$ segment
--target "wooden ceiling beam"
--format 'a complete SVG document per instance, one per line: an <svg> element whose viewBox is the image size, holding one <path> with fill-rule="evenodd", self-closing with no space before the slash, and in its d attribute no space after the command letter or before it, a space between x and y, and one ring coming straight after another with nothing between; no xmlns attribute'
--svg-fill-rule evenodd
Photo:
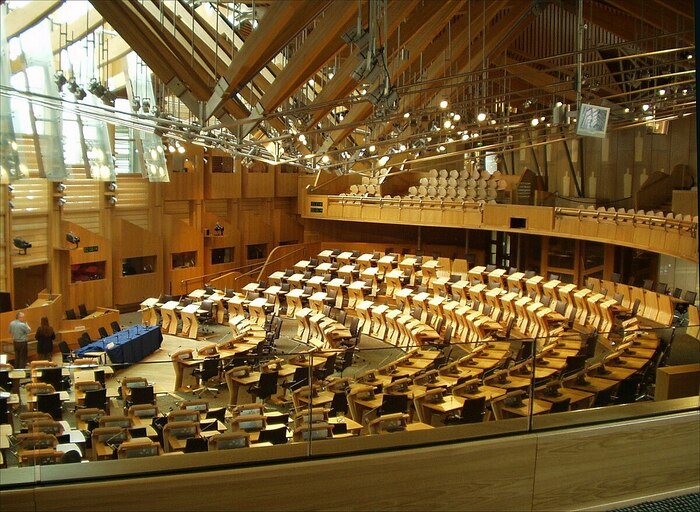
<svg viewBox="0 0 700 512"><path fill-rule="evenodd" d="M72 43L81 39L93 32L99 27L104 24L104 20L100 14L91 9L88 13L75 20L60 30L52 29L51 43L54 54L58 53L62 50L66 48L66 45ZM68 40L61 40L65 33Z"/></svg>
<svg viewBox="0 0 700 512"><path fill-rule="evenodd" d="M645 24L670 34L678 32L689 33L693 33L694 30L693 23L681 16L649 0L640 3L639 0L606 0L608 4L618 9L639 20ZM693 44L693 38L686 35L682 35L678 38L688 44Z"/></svg>
<svg viewBox="0 0 700 512"><path fill-rule="evenodd" d="M64 0L33 2L28 6L10 11L5 18L5 37L8 40L14 37L38 24L53 13L62 6Z"/></svg>
<svg viewBox="0 0 700 512"><path fill-rule="evenodd" d="M343 0L335 0L324 13L318 24L291 58L261 99L260 103L264 113L271 112L287 98L324 64L336 54L346 43L340 37L354 25L357 14L357 3Z"/></svg>
<svg viewBox="0 0 700 512"><path fill-rule="evenodd" d="M312 108L316 105L331 105L333 101L346 97L357 85L357 80L353 79L352 74L361 63L358 58L359 52L356 48L352 55L345 59L336 72L334 78L328 82L310 105L312 111L310 120L307 124L306 129L310 129L320 121L332 110L331 106L316 109ZM419 3L419 0L393 0L389 5L388 21L389 25L388 31L391 36L401 24L404 19L409 15Z"/></svg>
<svg viewBox="0 0 700 512"><path fill-rule="evenodd" d="M283 49L285 45L311 22L318 14L328 6L330 0L282 0L270 6L259 23L258 28L251 33L240 50L235 55L228 69L223 73L207 103L205 114L207 118L217 114L227 99L240 90L243 85L247 83L278 53Z"/></svg>
<svg viewBox="0 0 700 512"><path fill-rule="evenodd" d="M666 9L686 18L693 23L695 19L694 4L695 2L691 0L654 0L661 8Z"/></svg>
<svg viewBox="0 0 700 512"><path fill-rule="evenodd" d="M153 31L146 20L134 8L132 2L114 2L110 0L92 0L92 4L104 18L138 54L150 68L192 112L198 112L198 102L207 97L210 89L188 70L176 57L158 32Z"/></svg>
<svg viewBox="0 0 700 512"><path fill-rule="evenodd" d="M409 60L403 61L399 59L394 59L389 67L389 77L390 83L395 83L397 77L407 69L410 64L420 60L422 52L433 42L436 33L440 32L451 21L454 14L461 6L461 2L446 2L425 19L425 13L417 12L412 19L421 14L424 21L423 29L412 33L405 46L409 53ZM344 123L351 125L340 130L330 132L330 136L325 145L329 147L338 143L354 131L354 124L365 119L371 115L374 109L374 105L367 101L353 105L344 119ZM449 42L448 37L440 38L441 48L446 48ZM453 51L459 52L461 48L457 47ZM393 65L394 60L398 65Z"/></svg>

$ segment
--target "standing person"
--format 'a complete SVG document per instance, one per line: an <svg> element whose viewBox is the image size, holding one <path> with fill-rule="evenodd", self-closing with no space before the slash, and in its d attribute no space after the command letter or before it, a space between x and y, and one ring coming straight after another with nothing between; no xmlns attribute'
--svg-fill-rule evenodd
<svg viewBox="0 0 700 512"><path fill-rule="evenodd" d="M48 318L44 316L41 320L40 326L35 335L37 342L37 351L39 359L51 361L52 360L53 346L53 342L56 337L54 329L49 324Z"/></svg>
<svg viewBox="0 0 700 512"><path fill-rule="evenodd" d="M27 351L28 335L32 330L24 320L25 316L21 311L16 314L16 319L9 324L9 331L12 337L15 356L15 368L22 369L26 367L27 361Z"/></svg>

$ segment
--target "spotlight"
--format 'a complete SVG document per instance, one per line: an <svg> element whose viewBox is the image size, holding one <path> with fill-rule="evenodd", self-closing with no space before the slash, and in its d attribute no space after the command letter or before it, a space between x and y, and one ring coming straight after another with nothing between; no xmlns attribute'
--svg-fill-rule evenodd
<svg viewBox="0 0 700 512"><path fill-rule="evenodd" d="M477 114L477 121L479 122L483 122L485 121L487 117L486 113L482 112L481 112Z"/></svg>
<svg viewBox="0 0 700 512"><path fill-rule="evenodd" d="M108 200L109 204L112 206L116 205L116 204L118 201L117 197L115 196L110 196Z"/></svg>
<svg viewBox="0 0 700 512"><path fill-rule="evenodd" d="M71 76L67 81L68 86L67 87L69 92L76 94L77 91L79 87L74 76Z"/></svg>
<svg viewBox="0 0 700 512"><path fill-rule="evenodd" d="M65 236L67 242L70 243L75 244L75 248L78 248L80 241L80 237L71 232L67 232Z"/></svg>
<svg viewBox="0 0 700 512"><path fill-rule="evenodd" d="M532 118L530 125L534 127L538 125L540 121L539 120L538 118Z"/></svg>
<svg viewBox="0 0 700 512"><path fill-rule="evenodd" d="M116 182L110 182L107 187L108 191L112 192L116 192L118 187Z"/></svg>
<svg viewBox="0 0 700 512"><path fill-rule="evenodd" d="M441 109L446 109L448 106L448 101L445 99L444 99L440 101L439 105Z"/></svg>
<svg viewBox="0 0 700 512"><path fill-rule="evenodd" d="M59 197L56 202L58 207L62 207L66 205L67 204L67 200L63 197Z"/></svg>
<svg viewBox="0 0 700 512"><path fill-rule="evenodd" d="M151 108L150 99L145 97L141 103L142 109L144 113L149 113L149 112Z"/></svg>
<svg viewBox="0 0 700 512"><path fill-rule="evenodd" d="M456 113L453 118L453 119L455 122L459 122L461 119L461 115L457 113Z"/></svg>
<svg viewBox="0 0 700 512"><path fill-rule="evenodd" d="M177 152L181 154L184 154L186 150L185 150L184 146L179 145L177 148Z"/></svg>
<svg viewBox="0 0 700 512"><path fill-rule="evenodd" d="M15 237L17 238L14 238L13 243L16 248L20 250L19 254L26 255L27 253L27 249L32 247L32 244L28 242L24 239L19 237Z"/></svg>
<svg viewBox="0 0 700 512"><path fill-rule="evenodd" d="M103 97L107 90L101 83L99 80L94 77L90 79L88 86L88 91L92 94L99 98Z"/></svg>
<svg viewBox="0 0 700 512"><path fill-rule="evenodd" d="M323 163L329 163L330 159L328 155L323 155L322 159L321 159Z"/></svg>
<svg viewBox="0 0 700 512"><path fill-rule="evenodd" d="M66 189L66 185L63 183L57 183L55 189L57 193L63 193Z"/></svg>
<svg viewBox="0 0 700 512"><path fill-rule="evenodd" d="M370 145L368 149L370 153L374 153L376 150L376 146L372 144L373 145Z"/></svg>
<svg viewBox="0 0 700 512"><path fill-rule="evenodd" d="M136 113L141 107L141 100L139 96L136 96L132 102L132 108Z"/></svg>
<svg viewBox="0 0 700 512"><path fill-rule="evenodd" d="M84 100L87 95L86 91L81 87L79 85L78 87L74 95L75 95L76 100Z"/></svg>
<svg viewBox="0 0 700 512"><path fill-rule="evenodd" d="M62 70L58 70L54 75L54 81L58 89L59 93L61 92L62 88L67 82L67 80Z"/></svg>

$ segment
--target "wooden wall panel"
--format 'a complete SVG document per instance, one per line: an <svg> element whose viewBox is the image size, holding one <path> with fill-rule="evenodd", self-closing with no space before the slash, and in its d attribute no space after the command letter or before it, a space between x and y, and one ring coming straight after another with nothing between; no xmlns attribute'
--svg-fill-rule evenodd
<svg viewBox="0 0 700 512"><path fill-rule="evenodd" d="M164 256L163 268L164 272L164 278L163 285L166 291L171 290L175 294L186 293L188 286L181 283L184 280L203 275L203 237L201 232L175 217L166 215L163 222ZM172 254L184 252L195 252L194 265L177 268L173 268Z"/></svg>
<svg viewBox="0 0 700 512"><path fill-rule="evenodd" d="M139 303L146 297L157 296L163 291L163 239L158 233L154 233L122 219L114 219L112 224L113 248L113 266L114 298L113 303L118 306ZM125 258L132 258L141 256L155 256L155 264L152 273L147 273L122 276L122 263Z"/></svg>
<svg viewBox="0 0 700 512"><path fill-rule="evenodd" d="M67 202L63 208L63 212L75 212L96 211L100 209L103 184L101 182L90 179L79 179L71 178L65 182L66 188L63 195Z"/></svg>
<svg viewBox="0 0 700 512"><path fill-rule="evenodd" d="M182 221L188 223L190 222L190 205L189 201L180 200L176 201L164 201L164 214L165 214Z"/></svg>
<svg viewBox="0 0 700 512"><path fill-rule="evenodd" d="M61 236L58 248L55 252L59 255L59 261L66 263L58 268L62 278L64 298L64 304L66 308L76 308L81 303L86 305L89 310L93 310L99 307L111 307L113 299L112 290L112 242L76 224L64 221L61 225ZM76 265L104 262L104 279L71 282L71 268ZM80 243L78 248L74 248L63 239L63 234L69 231L80 237ZM86 253L87 247L96 249Z"/></svg>
<svg viewBox="0 0 700 512"><path fill-rule="evenodd" d="M148 181L141 177L119 175L117 181L118 188L116 194L118 201L115 207L116 211L121 215L121 211L136 208L142 211L149 201L150 188L151 186Z"/></svg>
<svg viewBox="0 0 700 512"><path fill-rule="evenodd" d="M537 510L555 510L578 509L686 487L697 486L700 481L700 424L697 411L674 418L655 418L609 426L601 429L581 429L564 435L555 433L539 435L533 508Z"/></svg>
<svg viewBox="0 0 700 512"><path fill-rule="evenodd" d="M117 218L131 223L143 229L149 229L149 215L148 210L142 208L138 209L123 209L115 211L115 218Z"/></svg>
<svg viewBox="0 0 700 512"><path fill-rule="evenodd" d="M275 190L274 195L277 197L296 197L297 191L298 172L299 168L295 166L284 164L274 166L275 178Z"/></svg>
<svg viewBox="0 0 700 512"><path fill-rule="evenodd" d="M64 211L62 216L62 220L79 225L91 232L98 234L102 233L101 219L99 213L96 211L72 211L68 212ZM58 234L61 236L65 234Z"/></svg>
<svg viewBox="0 0 700 512"><path fill-rule="evenodd" d="M171 182L162 184L164 197L166 199L172 200L193 199L201 199L203 195L204 172L203 167L203 150L200 146L186 145L186 151L184 154L176 153L168 153L166 158Z"/></svg>
<svg viewBox="0 0 700 512"><path fill-rule="evenodd" d="M22 510L94 510L96 495L105 509L172 511L224 510L265 510L279 507L281 496L286 510L566 510L593 507L608 509L645 496L697 487L700 476L698 467L700 428L697 410L663 417L614 422L608 424L468 442L456 440L448 444L372 452L362 455L332 456L349 448L372 450L448 438L454 428L318 442L310 448L328 456L321 459L246 467L166 475L169 469L178 469L180 457L161 457L99 464L106 473L112 469L128 472L160 469L166 476L140 476L137 486L132 479L117 478L96 482L28 488L3 493L3 511L11 512ZM272 455L304 457L308 444L294 444L285 446L188 455L194 466L215 460L221 463L267 457ZM41 468L46 478L80 478L81 473L97 471L92 464ZM211 487L211 482L232 482L232 485L220 485L202 500L201 489Z"/></svg>
<svg viewBox="0 0 700 512"><path fill-rule="evenodd" d="M44 214L38 215L13 215L11 220L12 224L10 244L12 267L23 267L40 264L47 263L51 252L50 243L48 239L48 217ZM19 254L20 251L14 247L13 243L14 237L20 237L32 244L26 255Z"/></svg>
<svg viewBox="0 0 700 512"><path fill-rule="evenodd" d="M267 198L274 197L275 193L275 172L273 166L268 165L261 162L255 162L251 167L241 166L242 184L242 195L246 198Z"/></svg>
<svg viewBox="0 0 700 512"><path fill-rule="evenodd" d="M204 158L204 197L208 199L239 198L242 196L242 174L240 168L240 159L219 151L209 151ZM214 172L214 167L221 168L233 168L233 172Z"/></svg>

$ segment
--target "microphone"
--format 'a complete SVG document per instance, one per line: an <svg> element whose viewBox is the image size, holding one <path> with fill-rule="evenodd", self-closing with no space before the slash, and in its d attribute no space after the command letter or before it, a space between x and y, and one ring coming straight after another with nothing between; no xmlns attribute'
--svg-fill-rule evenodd
<svg viewBox="0 0 700 512"><path fill-rule="evenodd" d="M126 429L120 427L120 431L109 438L104 442L105 445L109 447L114 451L118 449L119 445L121 442L118 444L113 443L114 440L124 435Z"/></svg>

